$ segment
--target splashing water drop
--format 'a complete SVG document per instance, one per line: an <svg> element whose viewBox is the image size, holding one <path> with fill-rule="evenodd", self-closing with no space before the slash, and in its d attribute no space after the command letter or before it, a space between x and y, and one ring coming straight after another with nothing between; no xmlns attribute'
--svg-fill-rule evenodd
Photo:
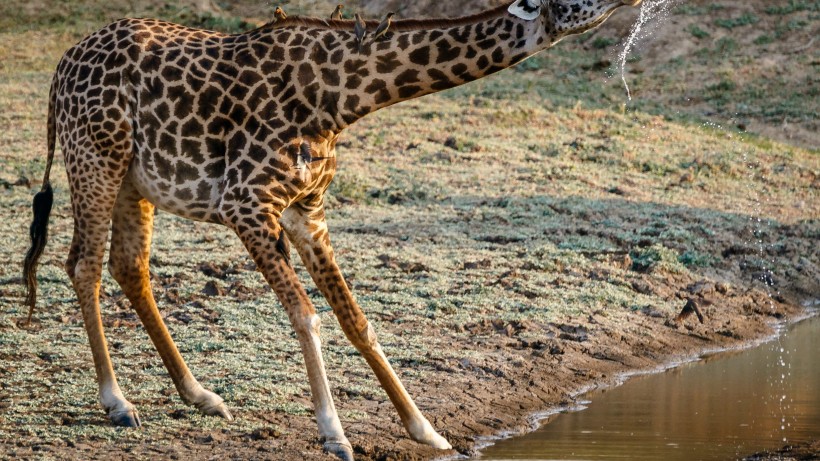
<svg viewBox="0 0 820 461"><path fill-rule="evenodd" d="M632 100L630 88L626 80L626 66L629 55L636 45L638 41L646 39L653 33L663 20L667 18L672 8L678 4L681 0L647 0L642 3L639 12L639 18L633 25L629 35L618 57L621 78L627 93L628 101Z"/></svg>

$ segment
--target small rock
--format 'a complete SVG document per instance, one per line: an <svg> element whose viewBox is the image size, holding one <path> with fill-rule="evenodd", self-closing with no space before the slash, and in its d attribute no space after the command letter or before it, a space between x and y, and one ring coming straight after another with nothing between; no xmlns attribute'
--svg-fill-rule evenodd
<svg viewBox="0 0 820 461"><path fill-rule="evenodd" d="M631 257L627 252L622 255L617 255L613 256L613 263L618 267L624 270L628 270L633 266L633 261Z"/></svg>
<svg viewBox="0 0 820 461"><path fill-rule="evenodd" d="M213 263L210 262L206 262L199 265L198 269L204 274L211 277L224 278L225 274L225 269L221 268Z"/></svg>
<svg viewBox="0 0 820 461"><path fill-rule="evenodd" d="M714 293L715 289L715 285L711 282L705 280L701 280L687 287L688 292L694 295L702 296L706 296Z"/></svg>
<svg viewBox="0 0 820 461"><path fill-rule="evenodd" d="M282 435L277 429L267 428L258 428L253 431L248 437L252 440L267 440L273 438L278 438Z"/></svg>
<svg viewBox="0 0 820 461"><path fill-rule="evenodd" d="M686 184L693 183L695 179L695 176L693 172L689 171L688 171L681 176L679 180L679 184Z"/></svg>
<svg viewBox="0 0 820 461"><path fill-rule="evenodd" d="M715 289L720 293L724 295L730 294L729 293L731 289L731 285L729 283L723 282L719 282L715 284Z"/></svg>
<svg viewBox="0 0 820 461"><path fill-rule="evenodd" d="M168 413L168 416L173 419L178 420L185 418L187 414L185 410L181 409L177 409Z"/></svg>
<svg viewBox="0 0 820 461"><path fill-rule="evenodd" d="M643 294L653 294L654 290L650 284L642 280L636 280L631 283L633 289L637 292Z"/></svg>
<svg viewBox="0 0 820 461"><path fill-rule="evenodd" d="M491 262L488 258L483 260L463 263L463 269L468 270L472 270L482 268L487 268L491 267Z"/></svg>
<svg viewBox="0 0 820 461"><path fill-rule="evenodd" d="M208 281L202 291L202 293L208 296L225 296L225 289L214 281Z"/></svg>

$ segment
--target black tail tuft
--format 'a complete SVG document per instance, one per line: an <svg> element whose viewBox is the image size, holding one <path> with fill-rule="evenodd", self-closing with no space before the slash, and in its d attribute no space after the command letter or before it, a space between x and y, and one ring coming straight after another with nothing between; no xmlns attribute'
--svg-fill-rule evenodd
<svg viewBox="0 0 820 461"><path fill-rule="evenodd" d="M32 206L34 215L30 230L31 246L26 254L24 262L23 275L27 290L26 303L29 307L29 311L27 323L30 323L34 308L36 303L37 289L36 271L38 263L46 244L47 238L48 222L53 202L53 191L50 183L46 182L40 192L35 195Z"/></svg>

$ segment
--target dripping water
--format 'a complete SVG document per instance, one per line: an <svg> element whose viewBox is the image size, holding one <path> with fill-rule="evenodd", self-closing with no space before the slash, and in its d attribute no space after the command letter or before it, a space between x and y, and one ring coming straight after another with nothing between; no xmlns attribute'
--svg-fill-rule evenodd
<svg viewBox="0 0 820 461"><path fill-rule="evenodd" d="M669 16L674 6L678 4L681 0L645 0L641 5L639 11L639 17L633 25L629 35L624 42L624 45L618 56L618 60L620 72L620 76L626 90L628 100L632 101L631 91L626 79L626 69L628 60L630 55L638 43L645 40L651 36L654 32Z"/></svg>
<svg viewBox="0 0 820 461"><path fill-rule="evenodd" d="M766 254L773 244L767 244L765 238L777 230L772 227L771 221L762 219L764 208L768 209L769 199L764 190L762 194L754 188L754 181L749 181L749 197L752 203L749 215L748 239L744 239L744 244L754 247L759 261L759 266L751 269L757 271L753 276L764 286L767 296L768 308L772 313L776 312L774 298L780 295L775 279L774 268L774 261L767 259ZM778 415L780 419L780 432L783 443L787 443L789 438L785 436L791 427L795 416L788 420L786 415L790 413L791 406L793 402L792 397L785 394L784 390L791 375L791 363L786 357L791 352L781 345L781 337L778 335L776 349L778 356L773 365L777 370L768 375L767 384L773 392L771 398L776 399ZM752 161L745 149L742 154L742 161L748 171L748 178L754 180L757 171L762 171L760 160ZM760 182L766 183L765 173L760 172Z"/></svg>

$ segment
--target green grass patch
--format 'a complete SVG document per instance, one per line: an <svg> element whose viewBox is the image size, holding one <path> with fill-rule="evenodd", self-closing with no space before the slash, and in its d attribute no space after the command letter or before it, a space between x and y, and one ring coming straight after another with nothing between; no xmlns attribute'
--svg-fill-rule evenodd
<svg viewBox="0 0 820 461"><path fill-rule="evenodd" d="M687 271L680 261L680 256L678 252L673 249L668 248L661 244L657 243L649 247L641 250L632 251L630 255L632 258L632 269L641 272L654 272L658 271L674 273L683 273Z"/></svg>
<svg viewBox="0 0 820 461"><path fill-rule="evenodd" d="M598 49L604 49L609 47L618 43L618 39L609 37L596 37L591 44L593 48Z"/></svg>
<svg viewBox="0 0 820 461"><path fill-rule="evenodd" d="M712 4L704 6L689 4L691 3L685 3L678 6L674 9L674 14L694 16L699 16L716 12L727 8L723 5L717 4Z"/></svg>
<svg viewBox="0 0 820 461"><path fill-rule="evenodd" d="M770 44L774 42L774 38L767 34L762 34L756 38L753 42L756 45L765 45Z"/></svg>
<svg viewBox="0 0 820 461"><path fill-rule="evenodd" d="M770 6L765 9L765 13L772 15L787 15L803 11L808 11L815 12L820 11L820 2L816 1L807 1L789 0L787 5L776 5Z"/></svg>
<svg viewBox="0 0 820 461"><path fill-rule="evenodd" d="M719 259L712 255L702 253L693 250L689 250L682 253L678 258L679 262L688 268L697 267L709 267L715 264Z"/></svg>
<svg viewBox="0 0 820 461"><path fill-rule="evenodd" d="M723 28L730 29L730 30L735 28L744 26L753 25L759 22L760 18L753 14L749 13L745 13L739 17L731 18L719 18L714 21L715 25Z"/></svg>
<svg viewBox="0 0 820 461"><path fill-rule="evenodd" d="M701 39L709 37L710 35L708 32L702 29L697 25L693 24L688 27L688 31L692 34L691 35L699 39Z"/></svg>

